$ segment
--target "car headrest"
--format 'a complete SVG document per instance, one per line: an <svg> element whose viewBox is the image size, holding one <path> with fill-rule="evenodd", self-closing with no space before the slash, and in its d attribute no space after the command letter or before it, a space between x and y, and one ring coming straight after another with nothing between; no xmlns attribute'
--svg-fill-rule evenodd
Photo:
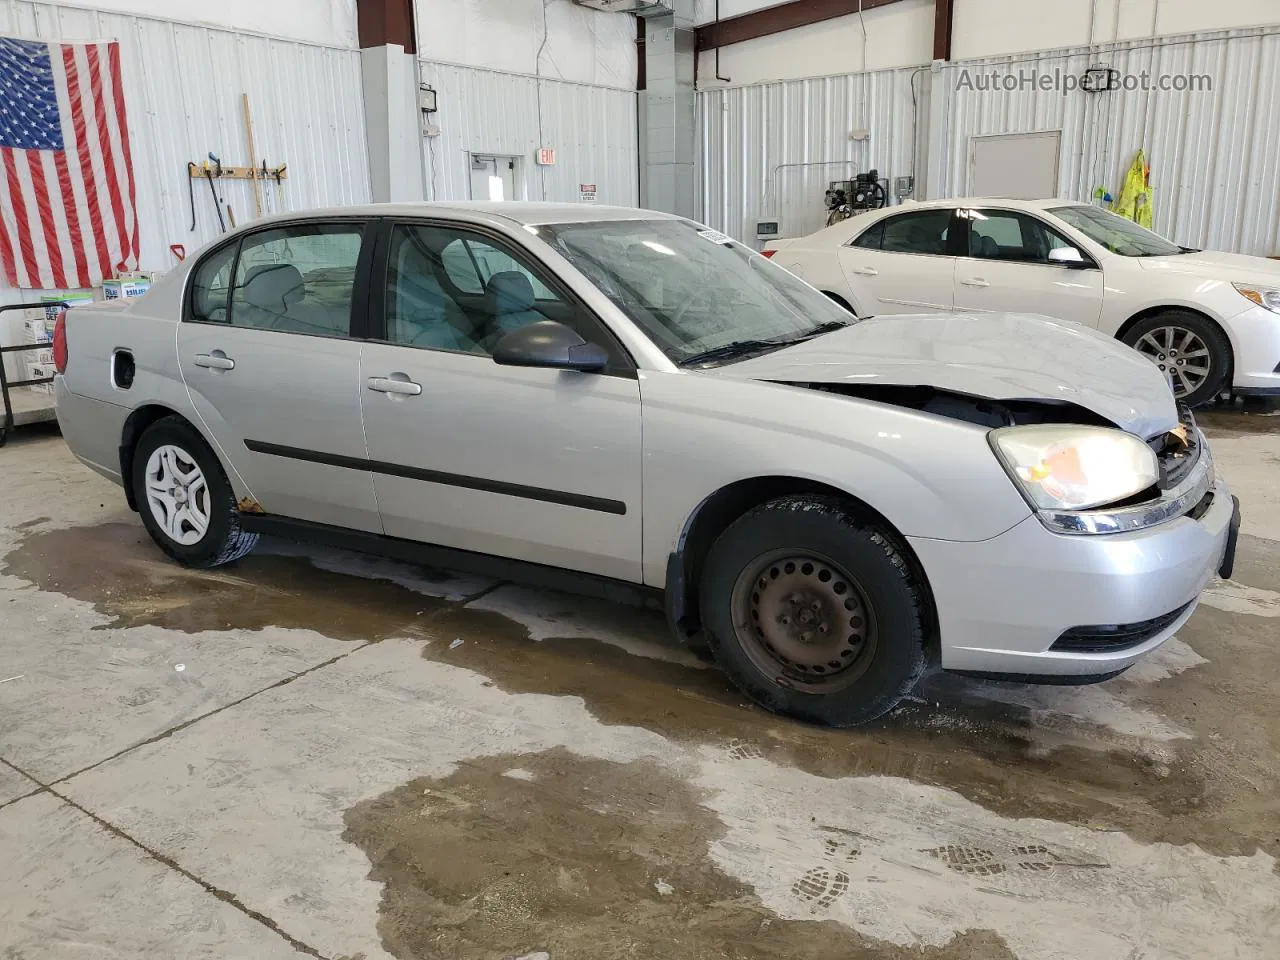
<svg viewBox="0 0 1280 960"><path fill-rule="evenodd" d="M261 265L250 269L244 288L244 299L251 304L273 308L281 304L290 304L300 302L305 297L305 288L303 279L299 270L291 264L280 263Z"/></svg>
<svg viewBox="0 0 1280 960"><path fill-rule="evenodd" d="M998 258L1000 254L999 246L995 240L988 236L980 236L978 255L984 258Z"/></svg>
<svg viewBox="0 0 1280 960"><path fill-rule="evenodd" d="M498 315L528 311L535 307L535 298L532 285L527 275L518 271L504 271L492 275L486 284L485 293L493 313Z"/></svg>

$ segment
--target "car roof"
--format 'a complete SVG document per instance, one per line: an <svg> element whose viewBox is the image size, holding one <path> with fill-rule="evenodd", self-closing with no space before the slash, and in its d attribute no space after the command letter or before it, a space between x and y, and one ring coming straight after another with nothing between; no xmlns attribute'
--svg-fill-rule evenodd
<svg viewBox="0 0 1280 960"><path fill-rule="evenodd" d="M902 212L906 209L923 209L957 207L974 207L997 206L1013 209L1042 210L1063 206L1086 205L1081 201L1063 198L1050 198L1031 200L991 197L958 197L923 201L910 201L891 207L886 207L877 212L887 213Z"/></svg>
<svg viewBox="0 0 1280 960"><path fill-rule="evenodd" d="M449 201L429 202L381 203L305 210L263 219L278 222L319 219L330 217L414 217L438 215L447 217L451 214L499 218L520 225L529 225L649 219L680 219L670 214L635 208L584 203L564 203L529 201ZM259 219L255 225L265 222Z"/></svg>

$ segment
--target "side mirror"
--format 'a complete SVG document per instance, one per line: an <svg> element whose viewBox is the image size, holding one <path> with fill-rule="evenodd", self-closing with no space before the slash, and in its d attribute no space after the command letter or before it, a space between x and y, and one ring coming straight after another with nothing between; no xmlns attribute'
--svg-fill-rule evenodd
<svg viewBox="0 0 1280 960"><path fill-rule="evenodd" d="M1082 268L1087 265L1081 252L1076 247L1064 247L1051 250L1048 254L1048 262L1069 267Z"/></svg>
<svg viewBox="0 0 1280 960"><path fill-rule="evenodd" d="M501 365L550 368L587 372L600 371L608 365L608 353L599 345L587 342L575 331L561 323L547 320L529 324L506 334L497 343L492 354L494 362Z"/></svg>

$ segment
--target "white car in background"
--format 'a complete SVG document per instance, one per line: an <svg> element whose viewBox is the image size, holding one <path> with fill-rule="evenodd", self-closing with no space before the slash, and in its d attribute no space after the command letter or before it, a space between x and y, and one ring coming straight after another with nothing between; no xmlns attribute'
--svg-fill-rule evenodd
<svg viewBox="0 0 1280 960"><path fill-rule="evenodd" d="M1163 369L1177 397L1195 407L1227 389L1244 396L1280 396L1280 263L1259 257L1186 249L1099 207L1066 200L1035 201L954 199L900 205L854 217L804 238L769 242L764 253L858 315L1029 312L1085 324L1136 348Z"/></svg>

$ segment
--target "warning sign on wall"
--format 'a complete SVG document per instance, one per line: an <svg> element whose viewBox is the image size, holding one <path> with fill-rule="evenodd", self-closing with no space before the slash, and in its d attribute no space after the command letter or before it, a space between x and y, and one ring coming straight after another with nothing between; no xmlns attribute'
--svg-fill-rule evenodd
<svg viewBox="0 0 1280 960"><path fill-rule="evenodd" d="M580 200L583 202L595 202L597 198L597 188L596 184L580 184Z"/></svg>

